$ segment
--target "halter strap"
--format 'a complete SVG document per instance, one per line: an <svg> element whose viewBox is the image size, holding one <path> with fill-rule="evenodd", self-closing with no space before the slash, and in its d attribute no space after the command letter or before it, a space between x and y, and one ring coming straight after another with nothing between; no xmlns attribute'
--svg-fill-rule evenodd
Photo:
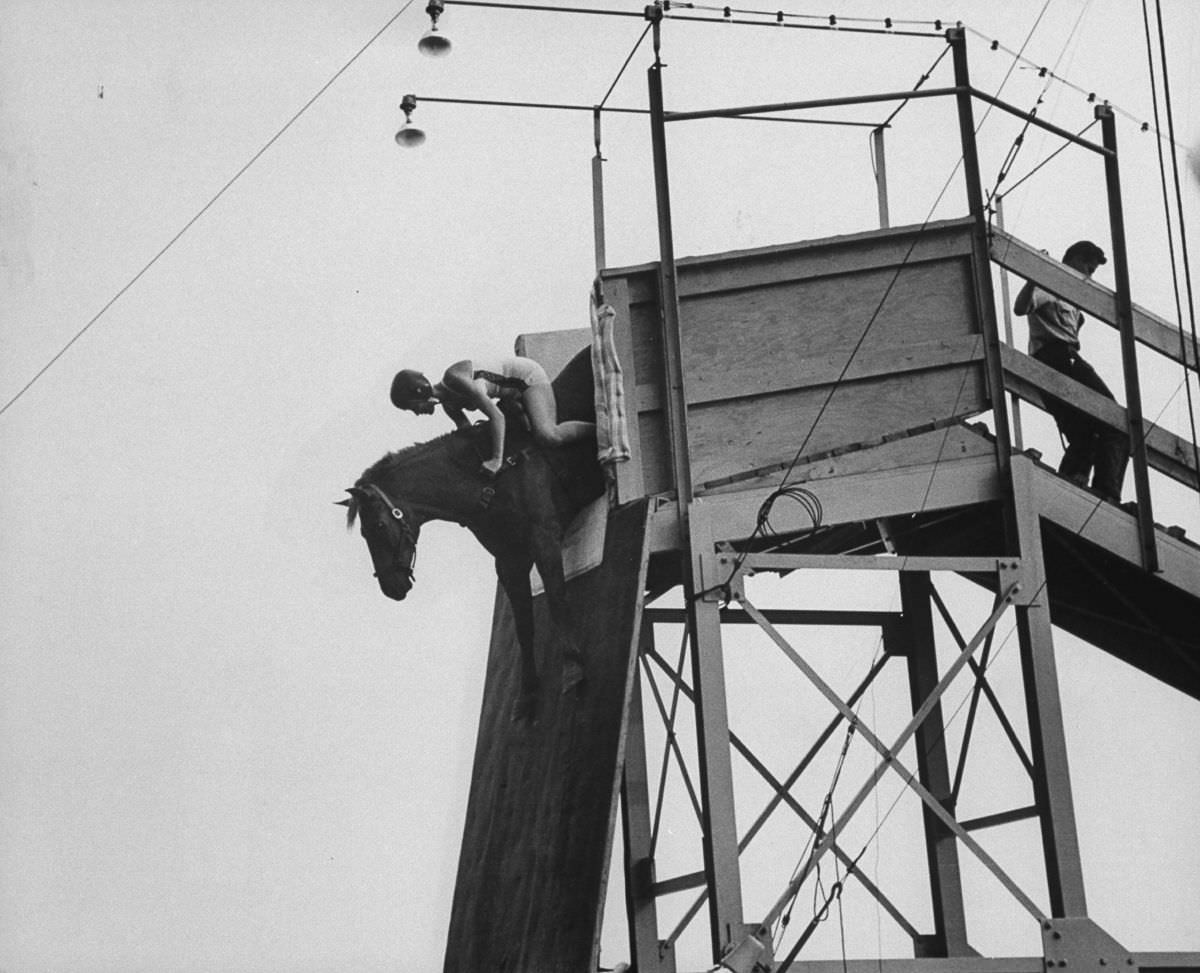
<svg viewBox="0 0 1200 973"><path fill-rule="evenodd" d="M411 554L408 559L408 563L400 568L408 577L411 584L415 576L415 565L417 552L414 533L401 507L390 498L383 489L373 482L366 483L366 489L370 491L388 507L393 518L400 521L400 528L404 536L412 543ZM378 577L378 572L373 573Z"/></svg>
<svg viewBox="0 0 1200 973"><path fill-rule="evenodd" d="M368 483L367 488L386 504L394 518L398 520L404 521L405 519L403 511L398 504L394 503L382 489L376 483Z"/></svg>
<svg viewBox="0 0 1200 973"><path fill-rule="evenodd" d="M527 382L519 378L506 376L487 370L480 369L473 372L473 379L482 379L503 389L512 389L523 391L529 387Z"/></svg>

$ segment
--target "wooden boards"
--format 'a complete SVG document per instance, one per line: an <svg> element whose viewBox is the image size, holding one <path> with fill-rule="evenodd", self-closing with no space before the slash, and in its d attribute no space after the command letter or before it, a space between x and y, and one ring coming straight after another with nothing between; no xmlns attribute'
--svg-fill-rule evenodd
<svg viewBox="0 0 1200 973"><path fill-rule="evenodd" d="M804 454L851 446L890 433L977 414L989 407L983 364L984 352L973 275L973 241L970 222L958 220L681 260L678 264L683 394L687 404L689 465L696 485ZM619 482L620 496L666 493L674 487L664 406L665 376L655 266L605 270L605 292L616 310L620 347L640 482Z"/></svg>
<svg viewBox="0 0 1200 973"><path fill-rule="evenodd" d="M504 595L498 595L468 807L444 965L445 973L591 973L594 969L623 749L623 727L636 653L647 559L646 529L649 505L641 500L610 512L602 565L568 582L576 630L588 659L586 691L579 698L560 693L561 650L548 635L551 626L543 597L535 602L539 666L542 682L538 721L531 725L510 722L510 708L517 689L517 646L511 613Z"/></svg>

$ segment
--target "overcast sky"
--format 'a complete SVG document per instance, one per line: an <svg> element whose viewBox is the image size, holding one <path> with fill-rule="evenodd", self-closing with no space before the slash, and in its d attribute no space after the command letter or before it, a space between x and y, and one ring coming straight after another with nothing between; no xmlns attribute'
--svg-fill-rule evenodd
<svg viewBox="0 0 1200 973"><path fill-rule="evenodd" d="M368 45L403 5L377 2L6 0L0 4L0 404L0 731L0 968L7 972L440 970L474 744L494 586L489 560L458 527L436 525L423 532L416 590L400 605L378 593L363 545L330 502L382 453L449 429L445 419L399 415L386 400L389 376L405 364L434 372L463 357L507 352L518 333L584 326L592 270L591 114L422 104L414 117L429 141L409 153L394 144L402 94L591 105L603 98L645 26L639 19L453 8L442 21L455 52L442 62L419 58L414 45L428 24L418 1ZM1093 914L1131 948L1194 948L1200 864L1193 823L1199 788L1196 705L1064 637L1058 643ZM1092 119L1084 94L988 48L989 38L1118 105L1134 301L1175 319L1154 138L1140 5L1114 0L889 3L857 0L836 13L966 21L975 85L1059 124L1077 132ZM877 219L866 128L731 122L700 122L670 133L677 253L713 252L872 229ZM663 31L667 107L682 110L910 88L944 48L941 40L673 23ZM951 104L911 103L887 132L893 223L965 214L959 182L932 208L961 151ZM1108 245L1102 167L1090 154L1066 151L1005 201L1007 227L1055 254L1085 235ZM646 118L612 113L603 120L610 265L657 258ZM1192 0L1164 0L1177 140L1186 147L1200 140L1200 12ZM1177 370L1158 368L1143 379L1147 415L1186 435L1186 400ZM865 898L848 899L858 956L905 948ZM993 112L980 129L984 180L993 180L1021 124ZM643 44L611 96L609 106L644 108L648 46ZM1157 517L1200 536L1196 495L1165 489ZM1099 370L1117 380L1116 338L1095 325L1084 336ZM206 211L205 206L365 44L367 48ZM1059 145L1031 131L1012 172L1024 175ZM905 884L900 839L879 842L876 872ZM1012 915L999 907L972 935L992 949ZM611 914L603 961L625 960L621 913ZM1033 420L1025 439L1057 459L1053 426ZM844 679L860 678L874 646L847 646ZM774 740L779 725L746 707L746 732ZM1184 184L1190 231L1200 224L1196 182ZM732 680L750 694L764 683L751 664ZM1037 857L1016 851L1013 872L1037 876ZM880 122L887 110L875 106L836 117ZM827 603L854 593L830 588L800 594ZM987 903L997 892L972 872L971 887ZM641 2L608 0L594 6L638 12ZM1036 930L1021 929L1020 949L1036 953ZM832 928L813 948L838 955ZM978 603L962 593L967 628ZM932 82L951 83L947 58ZM781 885L750 895L769 904Z"/></svg>

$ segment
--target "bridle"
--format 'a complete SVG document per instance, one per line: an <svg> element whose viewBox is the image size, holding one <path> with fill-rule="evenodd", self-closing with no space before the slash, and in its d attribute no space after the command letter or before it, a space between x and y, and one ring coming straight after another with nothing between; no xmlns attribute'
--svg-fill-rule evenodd
<svg viewBox="0 0 1200 973"><path fill-rule="evenodd" d="M410 552L406 562L399 556L394 549L390 552L395 570L402 572L407 578L410 588L415 581L415 565L417 549L417 538L401 507L392 501L384 491L376 484L368 483L364 489L372 493L383 502L390 513L391 517L398 521L402 537L408 541ZM379 571L374 571L372 576L379 578Z"/></svg>

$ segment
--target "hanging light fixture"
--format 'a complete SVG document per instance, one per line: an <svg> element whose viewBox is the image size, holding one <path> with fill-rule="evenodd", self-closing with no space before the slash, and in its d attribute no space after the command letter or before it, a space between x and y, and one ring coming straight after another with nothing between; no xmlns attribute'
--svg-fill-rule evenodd
<svg viewBox="0 0 1200 973"><path fill-rule="evenodd" d="M414 148L424 143L426 137L424 131L412 125L411 116L417 105L417 100L415 94L405 94L402 99L400 107L404 114L405 122L395 136L395 140L400 147Z"/></svg>
<svg viewBox="0 0 1200 973"><path fill-rule="evenodd" d="M429 0L426 11L431 21L431 29L418 41L418 50L423 54L430 57L443 57L449 54L451 49L451 41L438 31L438 19L444 11L444 0Z"/></svg>

